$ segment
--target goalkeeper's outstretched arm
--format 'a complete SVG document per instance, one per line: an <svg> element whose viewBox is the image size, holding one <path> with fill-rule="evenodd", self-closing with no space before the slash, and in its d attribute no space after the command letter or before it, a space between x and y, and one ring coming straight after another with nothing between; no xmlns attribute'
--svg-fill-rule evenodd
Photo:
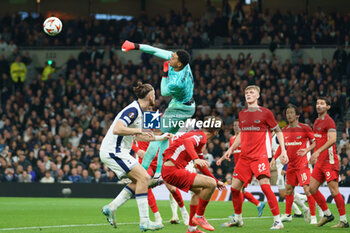
<svg viewBox="0 0 350 233"><path fill-rule="evenodd" d="M166 60L169 60L173 53L172 51L169 51L157 48L149 45L143 44L139 44L131 42L127 40L123 43L122 47L122 51L129 52L127 51L134 50L140 50L146 53L151 54L158 57L162 58Z"/></svg>

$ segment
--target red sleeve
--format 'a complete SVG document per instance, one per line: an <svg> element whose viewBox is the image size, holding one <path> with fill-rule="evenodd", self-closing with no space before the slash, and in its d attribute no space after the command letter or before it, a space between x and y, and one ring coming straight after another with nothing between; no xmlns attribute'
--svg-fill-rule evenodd
<svg viewBox="0 0 350 233"><path fill-rule="evenodd" d="M329 118L327 122L327 133L328 131L328 130L332 129L336 130L336 126L334 121L329 115Z"/></svg>
<svg viewBox="0 0 350 233"><path fill-rule="evenodd" d="M197 166L197 167L201 173L205 175L213 178L213 180L214 178L217 184L218 182L218 181L213 175L210 171L209 168L205 167L203 168L199 166ZM201 158L199 159L204 159L203 155L198 156Z"/></svg>
<svg viewBox="0 0 350 233"><path fill-rule="evenodd" d="M132 150L136 153L141 149L136 145L135 140L132 145Z"/></svg>
<svg viewBox="0 0 350 233"><path fill-rule="evenodd" d="M275 129L278 125L273 114L270 110L266 109L267 111L267 113L265 115L265 121L267 124L271 129Z"/></svg>
<svg viewBox="0 0 350 233"><path fill-rule="evenodd" d="M312 142L315 140L314 133L311 128L312 127L310 127L306 125L305 125L307 136L310 140Z"/></svg>
<svg viewBox="0 0 350 233"><path fill-rule="evenodd" d="M198 148L201 144L201 149L205 144L206 142L203 143L204 138L203 135L199 134L198 135L194 135L188 138L184 139L184 144L187 154L192 158L190 159L194 160L199 158L197 152L196 153L196 148Z"/></svg>
<svg viewBox="0 0 350 233"><path fill-rule="evenodd" d="M277 159L280 155L281 153L281 147L279 146L273 158Z"/></svg>

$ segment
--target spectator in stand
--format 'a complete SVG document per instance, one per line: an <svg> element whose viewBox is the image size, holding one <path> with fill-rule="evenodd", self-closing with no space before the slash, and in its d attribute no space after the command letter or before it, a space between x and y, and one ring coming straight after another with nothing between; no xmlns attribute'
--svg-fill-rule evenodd
<svg viewBox="0 0 350 233"><path fill-rule="evenodd" d="M78 173L77 168L73 168L71 171L71 174L68 178L68 180L72 182L73 183L79 183L79 182L81 178L81 177Z"/></svg>
<svg viewBox="0 0 350 233"><path fill-rule="evenodd" d="M19 56L17 56L15 60L11 65L10 70L12 80L14 83L16 92L17 91L22 91L23 87L23 83L25 82L27 74L27 70L26 65L22 62L21 61L21 57Z"/></svg>
<svg viewBox="0 0 350 233"><path fill-rule="evenodd" d="M344 133L345 133L347 138L349 139L350 137L350 121L346 121L345 128L344 129Z"/></svg>
<svg viewBox="0 0 350 233"><path fill-rule="evenodd" d="M18 182L21 183L31 183L32 181L32 177L31 175L26 172L28 171L23 171L22 174L21 173L18 177Z"/></svg>
<svg viewBox="0 0 350 233"><path fill-rule="evenodd" d="M349 139L347 137L346 133L343 133L342 136L341 141L340 139L339 144L340 150L344 148L346 144L349 144Z"/></svg>
<svg viewBox="0 0 350 233"><path fill-rule="evenodd" d="M55 181L55 179L51 176L51 172L50 171L46 171L45 174L45 176L40 179L40 183L54 183Z"/></svg>
<svg viewBox="0 0 350 233"><path fill-rule="evenodd" d="M92 176L91 178L88 174L88 170L84 169L82 172L82 175L79 181L79 183L91 183L92 181Z"/></svg>

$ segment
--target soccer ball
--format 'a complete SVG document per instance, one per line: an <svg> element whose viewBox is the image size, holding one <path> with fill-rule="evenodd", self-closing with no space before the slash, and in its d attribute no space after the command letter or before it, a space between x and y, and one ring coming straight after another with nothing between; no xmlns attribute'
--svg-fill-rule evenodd
<svg viewBox="0 0 350 233"><path fill-rule="evenodd" d="M56 17L50 17L45 20L43 25L43 29L45 33L51 36L54 36L60 33L62 29L62 24L61 20Z"/></svg>

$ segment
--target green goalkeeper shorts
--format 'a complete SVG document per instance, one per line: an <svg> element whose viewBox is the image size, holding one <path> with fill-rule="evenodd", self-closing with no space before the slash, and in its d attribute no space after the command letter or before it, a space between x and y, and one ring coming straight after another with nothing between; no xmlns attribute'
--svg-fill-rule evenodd
<svg viewBox="0 0 350 233"><path fill-rule="evenodd" d="M181 127L184 127L186 120L190 118L194 115L195 111L195 105L194 101L191 105L188 105L181 103L172 100L169 104L162 117L161 118L161 126L160 130L164 133L170 133L174 134L178 132Z"/></svg>

